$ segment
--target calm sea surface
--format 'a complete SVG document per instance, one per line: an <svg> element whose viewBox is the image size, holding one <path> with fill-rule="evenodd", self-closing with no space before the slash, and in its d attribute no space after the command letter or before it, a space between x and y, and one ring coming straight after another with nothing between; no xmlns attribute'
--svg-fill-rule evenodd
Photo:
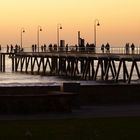
<svg viewBox="0 0 140 140"><path fill-rule="evenodd" d="M18 73L12 73L11 70L11 60L8 58L6 58L6 72L4 73L0 73L0 86L22 86L20 85L25 86L37 86L35 85L39 86L54 85L59 85L63 83L64 82L70 82L68 81L75 82L80 82L82 84L102 84L102 82L100 83L101 82L89 81L73 81L66 79L65 79L61 77L61 78L57 76L47 76L33 75L22 73L16 72ZM137 79L137 75L135 71L134 70L133 79L136 81L134 82L140 83L139 79L138 81ZM131 64L128 63L128 68L130 69ZM140 64L139 65L140 67Z"/></svg>

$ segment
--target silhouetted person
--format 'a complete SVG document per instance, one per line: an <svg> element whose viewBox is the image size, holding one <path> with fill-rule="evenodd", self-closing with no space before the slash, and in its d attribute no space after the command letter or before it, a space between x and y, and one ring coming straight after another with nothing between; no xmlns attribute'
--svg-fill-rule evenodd
<svg viewBox="0 0 140 140"><path fill-rule="evenodd" d="M52 51L52 44L51 44L47 47L49 47L49 51Z"/></svg>
<svg viewBox="0 0 140 140"><path fill-rule="evenodd" d="M45 43L44 45L44 52L46 52L46 47L47 47Z"/></svg>
<svg viewBox="0 0 140 140"><path fill-rule="evenodd" d="M104 53L105 45L103 44L102 43L101 48L102 53Z"/></svg>
<svg viewBox="0 0 140 140"><path fill-rule="evenodd" d="M57 45L55 43L53 47L54 51L57 51Z"/></svg>
<svg viewBox="0 0 140 140"><path fill-rule="evenodd" d="M127 54L129 54L129 43L126 43L125 47L126 53Z"/></svg>
<svg viewBox="0 0 140 140"><path fill-rule="evenodd" d="M9 53L9 45L7 45L7 53Z"/></svg>
<svg viewBox="0 0 140 140"><path fill-rule="evenodd" d="M35 53L37 50L37 45L35 43L34 47Z"/></svg>
<svg viewBox="0 0 140 140"><path fill-rule="evenodd" d="M13 45L11 43L11 48L10 52L13 52Z"/></svg>
<svg viewBox="0 0 140 140"><path fill-rule="evenodd" d="M75 46L76 51L78 51L78 47L76 43Z"/></svg>
<svg viewBox="0 0 140 140"><path fill-rule="evenodd" d="M132 54L134 54L135 45L133 43L131 44Z"/></svg>
<svg viewBox="0 0 140 140"><path fill-rule="evenodd" d="M15 46L15 52L19 52L19 48L17 44Z"/></svg>
<svg viewBox="0 0 140 140"><path fill-rule="evenodd" d="M91 50L94 54L95 52L95 45L94 44L90 44L90 52Z"/></svg>
<svg viewBox="0 0 140 140"><path fill-rule="evenodd" d="M36 51L35 50L34 47L34 43L32 46L32 52Z"/></svg>
<svg viewBox="0 0 140 140"><path fill-rule="evenodd" d="M43 53L44 48L41 44L41 50Z"/></svg>
<svg viewBox="0 0 140 140"><path fill-rule="evenodd" d="M86 51L90 51L90 46L88 42L86 45Z"/></svg>
<svg viewBox="0 0 140 140"><path fill-rule="evenodd" d="M66 53L68 50L68 44L66 44Z"/></svg>
<svg viewBox="0 0 140 140"><path fill-rule="evenodd" d="M109 53L110 51L110 46L108 42L105 47L106 48L106 52Z"/></svg>

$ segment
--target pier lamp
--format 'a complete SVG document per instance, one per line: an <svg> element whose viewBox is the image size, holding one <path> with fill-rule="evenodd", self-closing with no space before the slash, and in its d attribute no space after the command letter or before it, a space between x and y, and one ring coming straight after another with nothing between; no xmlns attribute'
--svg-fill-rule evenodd
<svg viewBox="0 0 140 140"><path fill-rule="evenodd" d="M39 51L39 41L40 37L39 39L39 34L42 30L42 28L43 27L39 26L37 28L37 41L38 53Z"/></svg>
<svg viewBox="0 0 140 140"><path fill-rule="evenodd" d="M95 19L94 22L94 44L96 48L96 27L99 26L100 26L99 20L97 19Z"/></svg>
<svg viewBox="0 0 140 140"><path fill-rule="evenodd" d="M59 48L59 30L62 29L62 25L61 24L57 24L57 44Z"/></svg>
<svg viewBox="0 0 140 140"><path fill-rule="evenodd" d="M21 49L23 47L22 44L23 38L22 40L23 36L23 33L25 33L25 29L23 28L21 28Z"/></svg>

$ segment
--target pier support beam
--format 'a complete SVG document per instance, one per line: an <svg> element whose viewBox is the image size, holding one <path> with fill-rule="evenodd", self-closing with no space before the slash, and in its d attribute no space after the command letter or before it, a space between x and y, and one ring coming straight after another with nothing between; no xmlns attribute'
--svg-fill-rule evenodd
<svg viewBox="0 0 140 140"><path fill-rule="evenodd" d="M15 61L14 58L15 60L15 55L13 53L12 56L12 72L16 71L15 70Z"/></svg>
<svg viewBox="0 0 140 140"><path fill-rule="evenodd" d="M3 72L5 72L5 54L3 54Z"/></svg>
<svg viewBox="0 0 140 140"><path fill-rule="evenodd" d="M0 72L2 72L2 54L0 54Z"/></svg>

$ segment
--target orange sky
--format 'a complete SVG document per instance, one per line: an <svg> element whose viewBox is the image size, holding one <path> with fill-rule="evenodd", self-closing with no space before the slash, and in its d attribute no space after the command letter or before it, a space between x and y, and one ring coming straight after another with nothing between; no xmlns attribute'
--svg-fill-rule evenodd
<svg viewBox="0 0 140 140"><path fill-rule="evenodd" d="M37 33L37 27L38 25L42 26L43 31L40 34L40 42L49 44L50 43L56 43L56 27L57 23L62 23L63 29L60 33L60 39L64 39L68 44L77 44L77 31L80 30L81 32L81 36L86 39L87 42L92 43L93 41L93 31L94 19L99 19L101 26L97 28L97 45L99 46L103 43L109 42L113 46L123 46L127 42L133 42L137 45L140 45L140 28L139 30L140 22L140 10L139 6L140 4L140 0L0 0L0 43L4 46L7 44L14 44L16 43L20 44L20 31L23 26L27 32L23 34L23 46L31 46L32 43L36 43Z"/></svg>

